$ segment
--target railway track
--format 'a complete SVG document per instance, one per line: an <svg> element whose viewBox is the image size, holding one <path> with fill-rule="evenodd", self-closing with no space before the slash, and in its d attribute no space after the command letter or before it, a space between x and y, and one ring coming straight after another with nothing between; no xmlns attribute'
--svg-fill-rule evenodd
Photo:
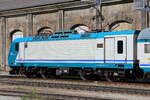
<svg viewBox="0 0 150 100"><path fill-rule="evenodd" d="M29 86L40 87L55 88L67 89L78 90L96 91L96 92L100 91L107 92L122 93L133 94L146 95L150 95L150 89L142 89L128 88L120 87L104 86L89 85L73 84L62 83L52 82L40 82L26 81L20 80L22 81L18 80L12 80L4 79L0 79L0 83L11 85L16 85Z"/></svg>
<svg viewBox="0 0 150 100"><path fill-rule="evenodd" d="M86 96L78 96L70 95L58 94L54 94L46 93L38 92L36 93L37 95L38 96L33 98L39 98L37 97L41 96L47 99L48 99L52 100L50 99L55 100L113 100L111 99L97 98L90 97ZM27 94L30 94L31 92L24 91L10 90L0 89L0 95L7 96L11 96L15 97L13 96L19 97L23 96Z"/></svg>
<svg viewBox="0 0 150 100"><path fill-rule="evenodd" d="M0 75L0 78L27 78L25 76L19 75Z"/></svg>

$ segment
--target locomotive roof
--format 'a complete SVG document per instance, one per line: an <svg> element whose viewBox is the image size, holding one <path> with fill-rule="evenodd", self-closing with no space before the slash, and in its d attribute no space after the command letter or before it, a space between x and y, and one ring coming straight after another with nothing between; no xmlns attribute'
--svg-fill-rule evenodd
<svg viewBox="0 0 150 100"><path fill-rule="evenodd" d="M138 37L139 41L140 40L150 39L150 28L145 28L147 29L143 29L140 33Z"/></svg>
<svg viewBox="0 0 150 100"><path fill-rule="evenodd" d="M50 41L65 40L73 40L77 39L75 40L82 39L89 39L104 38L106 36L121 35L131 35L139 33L135 30L129 30L127 31L122 31L106 32L91 33L79 34L57 34L46 36L33 36L29 37L19 38L13 41L14 42L29 42L44 41Z"/></svg>

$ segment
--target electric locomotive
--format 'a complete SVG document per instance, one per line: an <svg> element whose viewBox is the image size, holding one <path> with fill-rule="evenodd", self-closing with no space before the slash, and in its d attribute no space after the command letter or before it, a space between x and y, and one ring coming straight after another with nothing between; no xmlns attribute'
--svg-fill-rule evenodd
<svg viewBox="0 0 150 100"><path fill-rule="evenodd" d="M149 77L150 67L150 29L145 29L141 31L133 30L122 31L108 32L94 32L82 34L76 34L76 31L71 31L57 32L60 33L72 33L70 34L55 34L43 36L33 36L29 37L19 38L13 41L10 48L8 59L9 66L12 70L9 72L12 74L23 74L29 77L36 77L40 76L40 77L63 76L79 76L83 79L89 79L93 78L100 79L114 80L127 79L139 79Z"/></svg>

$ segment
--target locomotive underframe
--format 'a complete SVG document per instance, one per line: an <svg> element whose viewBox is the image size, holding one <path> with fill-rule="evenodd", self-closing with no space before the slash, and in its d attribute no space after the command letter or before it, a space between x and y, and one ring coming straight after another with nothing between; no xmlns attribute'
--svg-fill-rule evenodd
<svg viewBox="0 0 150 100"><path fill-rule="evenodd" d="M65 76L70 77L74 76L75 77L77 76L84 80L105 80L112 81L129 80L135 80L137 78L143 78L143 74L144 75L142 71L135 68L136 69L119 69L101 68L94 69L92 68L76 68L78 67L71 68L49 67L51 68L45 67L36 67L30 66L32 67L13 67L11 71L10 70L10 74L24 75L30 78L40 77L45 78L57 77L61 77Z"/></svg>

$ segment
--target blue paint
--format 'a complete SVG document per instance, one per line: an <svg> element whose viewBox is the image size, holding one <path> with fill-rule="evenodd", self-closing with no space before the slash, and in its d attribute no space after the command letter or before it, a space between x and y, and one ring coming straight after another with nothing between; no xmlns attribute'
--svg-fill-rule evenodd
<svg viewBox="0 0 150 100"><path fill-rule="evenodd" d="M150 68L145 68L147 67L143 68L145 67L141 68L144 72L150 72Z"/></svg>
<svg viewBox="0 0 150 100"><path fill-rule="evenodd" d="M86 33L86 35L90 35L88 37L84 37L85 34L57 34L46 36L35 36L29 37L19 38L13 41L14 42L31 42L46 41L51 41L66 40L72 40L87 39L93 39L104 38L106 36L121 35L130 35L137 34L138 32L134 30L129 30L131 31L122 31L110 32L106 32L92 33ZM65 36L69 36L66 38L52 38L52 37L56 36L54 37L58 36L60 37ZM35 39L36 37L37 39L37 40ZM46 39L44 40L41 39Z"/></svg>
<svg viewBox="0 0 150 100"><path fill-rule="evenodd" d="M15 50L15 43L13 42L10 47L10 48L8 56L8 65L10 66L14 66L15 61L17 57L18 51Z"/></svg>
<svg viewBox="0 0 150 100"><path fill-rule="evenodd" d="M34 61L32 62L37 61L55 61L53 62L58 61L62 61L60 62L66 61L70 61L68 62L72 61L76 61L87 62L101 62L105 61L116 62L135 62L137 60L50 60L46 59L44 60L38 59L34 59L20 60L19 59L15 61L30 61L30 62Z"/></svg>
<svg viewBox="0 0 150 100"><path fill-rule="evenodd" d="M150 64L140 64L141 69L145 72L150 72Z"/></svg>
<svg viewBox="0 0 150 100"><path fill-rule="evenodd" d="M150 64L140 64L140 66L150 66Z"/></svg>
<svg viewBox="0 0 150 100"><path fill-rule="evenodd" d="M150 42L150 39L146 39L142 40L137 40L138 43L142 42L142 43L146 42Z"/></svg>
<svg viewBox="0 0 150 100"><path fill-rule="evenodd" d="M34 66L37 67L50 67L48 68L53 67L68 67L83 68L88 68L86 67L95 69L98 68L106 68L119 69L117 68L122 69L133 69L133 64L131 63L43 63L35 62L37 63L31 62L33 63L28 62L24 62L23 65L23 66L28 67ZM16 64L19 66L21 65L21 62ZM118 65L123 65L123 67L119 67ZM18 66L13 66L16 67Z"/></svg>

